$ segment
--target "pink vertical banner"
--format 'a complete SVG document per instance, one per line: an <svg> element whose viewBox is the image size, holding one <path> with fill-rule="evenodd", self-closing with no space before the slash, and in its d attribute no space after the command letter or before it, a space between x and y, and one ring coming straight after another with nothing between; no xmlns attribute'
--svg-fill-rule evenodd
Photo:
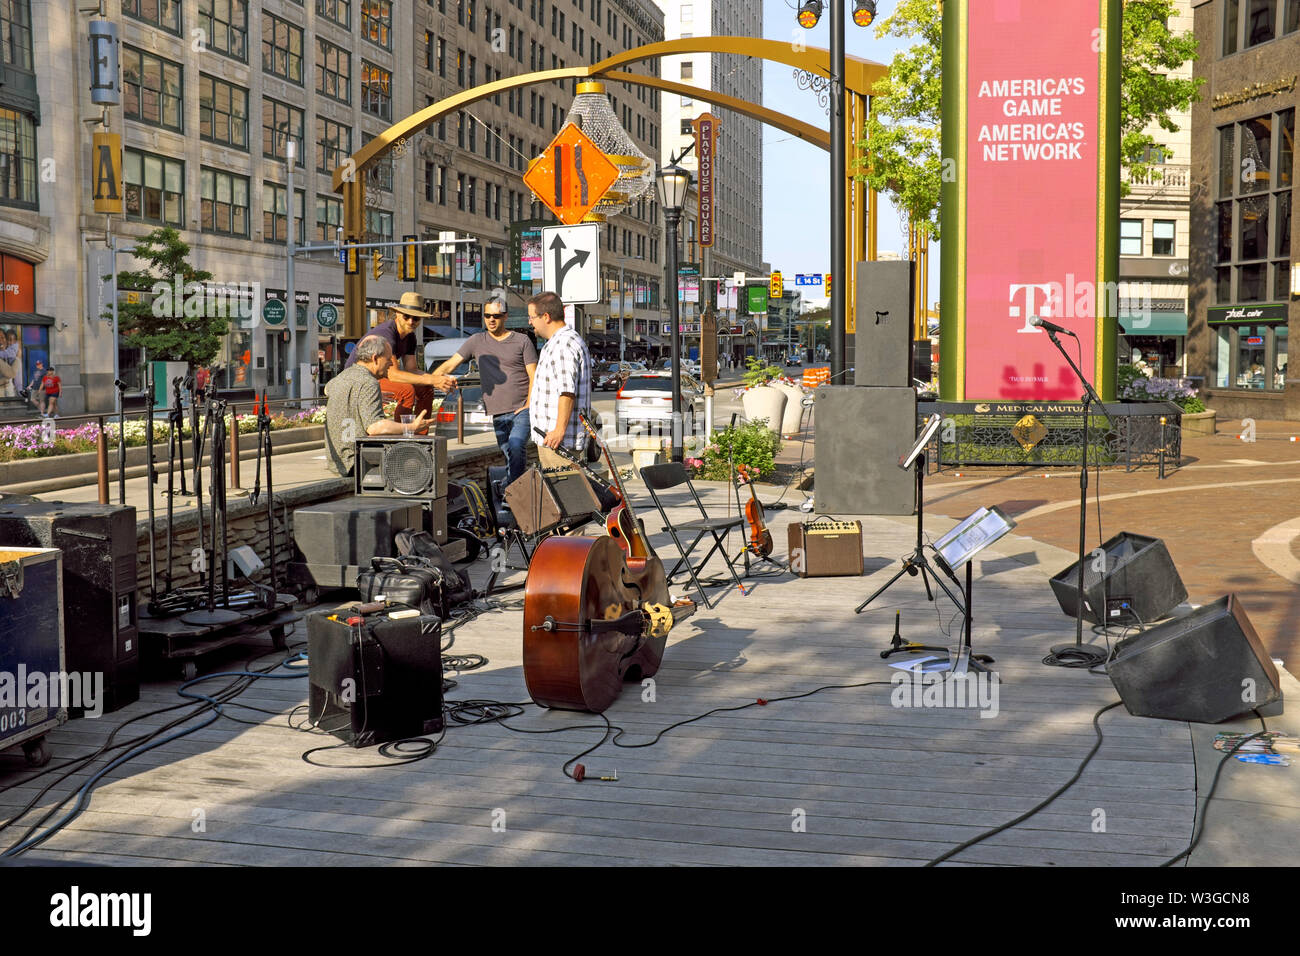
<svg viewBox="0 0 1300 956"><path fill-rule="evenodd" d="M1076 332L1079 341L1061 338L1086 376L1092 377L1099 331L1096 316L1108 313L1109 288L1103 288L1098 271L1105 224L1099 162L1104 47L1100 3L1031 3L1018 0L969 0L967 25L966 127L965 336L965 399L1036 401L1078 400L1083 388L1047 335L1028 323L1034 315Z"/></svg>

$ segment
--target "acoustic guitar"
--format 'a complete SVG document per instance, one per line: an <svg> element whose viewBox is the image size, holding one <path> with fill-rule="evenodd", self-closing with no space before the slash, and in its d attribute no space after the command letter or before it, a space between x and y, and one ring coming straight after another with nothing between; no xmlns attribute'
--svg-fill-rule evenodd
<svg viewBox="0 0 1300 956"><path fill-rule="evenodd" d="M619 533L598 537L556 536L545 539L533 553L525 588L523 627L523 665L527 689L534 702L549 708L585 710L600 713L617 699L623 682L653 676L660 666L668 634L675 623L694 613L696 603L686 600L671 606L663 565L646 542L608 451L597 435L623 500L608 524ZM584 427L596 434L583 416Z"/></svg>

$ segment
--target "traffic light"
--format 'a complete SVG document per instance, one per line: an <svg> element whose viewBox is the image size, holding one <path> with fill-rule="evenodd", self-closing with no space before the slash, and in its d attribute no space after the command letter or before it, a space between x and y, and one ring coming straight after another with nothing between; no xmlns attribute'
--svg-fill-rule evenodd
<svg viewBox="0 0 1300 956"><path fill-rule="evenodd" d="M373 277L376 280L380 279L384 273L384 265L382 256L380 250L373 251L372 265Z"/></svg>
<svg viewBox="0 0 1300 956"><path fill-rule="evenodd" d="M360 272L359 261L359 253L354 243L346 243L345 275L355 275Z"/></svg>
<svg viewBox="0 0 1300 956"><path fill-rule="evenodd" d="M774 299L783 297L783 280L781 272L777 271L771 274L769 288L769 298Z"/></svg>
<svg viewBox="0 0 1300 956"><path fill-rule="evenodd" d="M825 274L825 281L824 290L827 297L831 296L832 284L832 274Z"/></svg>
<svg viewBox="0 0 1300 956"><path fill-rule="evenodd" d="M404 244L399 262L400 277L403 282L417 282L418 274L419 252L418 235L407 235L403 237Z"/></svg>

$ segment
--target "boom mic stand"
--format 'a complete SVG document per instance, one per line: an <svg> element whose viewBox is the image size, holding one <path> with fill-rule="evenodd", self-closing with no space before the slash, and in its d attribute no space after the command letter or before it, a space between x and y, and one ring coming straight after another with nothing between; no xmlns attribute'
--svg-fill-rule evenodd
<svg viewBox="0 0 1300 956"><path fill-rule="evenodd" d="M223 525L223 541L225 524L222 454L224 450L224 412L226 405L209 393L206 405L204 433L210 428L212 432L212 448L211 459L212 477L211 498L213 522L211 530L212 549L206 572L207 599L205 608L182 615L181 619L184 623L219 627L240 620L242 616L226 607L216 607L215 581L218 552L216 539L218 515ZM202 446L197 431L195 437L195 484L199 514L200 551L204 554L204 528L201 475ZM223 568L223 591L224 603L229 604L228 581ZM223 549L222 562L226 560Z"/></svg>
<svg viewBox="0 0 1300 956"><path fill-rule="evenodd" d="M1102 405L1102 401L1092 385L1059 341L1056 330L1044 328L1050 340L1065 359L1083 386L1082 407L1083 430L1081 445L1078 573L1077 577L1076 640L1073 644L1052 645L1051 652L1054 657L1065 655L1078 659L1094 657L1098 663L1107 660L1108 652L1096 644L1082 642L1083 620L1085 562L1086 512L1087 506L1090 411L1092 402Z"/></svg>
<svg viewBox="0 0 1300 956"><path fill-rule="evenodd" d="M118 431L118 471L119 505L126 505L125 486L126 454L125 431L125 395L128 385L121 379L116 379L114 385L118 393Z"/></svg>
<svg viewBox="0 0 1300 956"><path fill-rule="evenodd" d="M924 552L923 530L924 494L923 490L926 467L926 457L923 451L915 457L916 474L917 518L915 548L911 555L903 559L902 567L891 579L855 608L855 613L860 613L877 597L890 587L904 574L915 576L919 573L925 585L928 600L934 601L934 594L928 577L936 572L930 567Z"/></svg>
<svg viewBox="0 0 1300 956"><path fill-rule="evenodd" d="M261 492L262 463L265 458L267 493L267 511L269 546L268 562L270 583L270 593L272 602L278 599L278 591L276 569L276 550L272 460L271 418L266 403L266 391L263 390L261 402L258 407L258 450L257 469L254 488L250 497L251 503L256 504Z"/></svg>
<svg viewBox="0 0 1300 956"><path fill-rule="evenodd" d="M150 586L150 603L156 602L158 596L156 559L155 516L155 485L157 478L154 455L154 410L155 398L154 391L155 381L151 371L146 371L146 452L148 527Z"/></svg>

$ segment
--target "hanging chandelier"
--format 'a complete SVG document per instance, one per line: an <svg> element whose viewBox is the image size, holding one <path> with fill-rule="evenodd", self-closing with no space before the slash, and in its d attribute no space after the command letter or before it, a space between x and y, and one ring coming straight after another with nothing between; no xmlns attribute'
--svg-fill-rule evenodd
<svg viewBox="0 0 1300 956"><path fill-rule="evenodd" d="M584 81L577 84L575 98L570 108L566 122L577 126L619 169L619 177L593 209L585 216L584 221L601 222L621 212L652 189L654 181L654 164L636 145L619 121L605 93L605 83L598 81Z"/></svg>

